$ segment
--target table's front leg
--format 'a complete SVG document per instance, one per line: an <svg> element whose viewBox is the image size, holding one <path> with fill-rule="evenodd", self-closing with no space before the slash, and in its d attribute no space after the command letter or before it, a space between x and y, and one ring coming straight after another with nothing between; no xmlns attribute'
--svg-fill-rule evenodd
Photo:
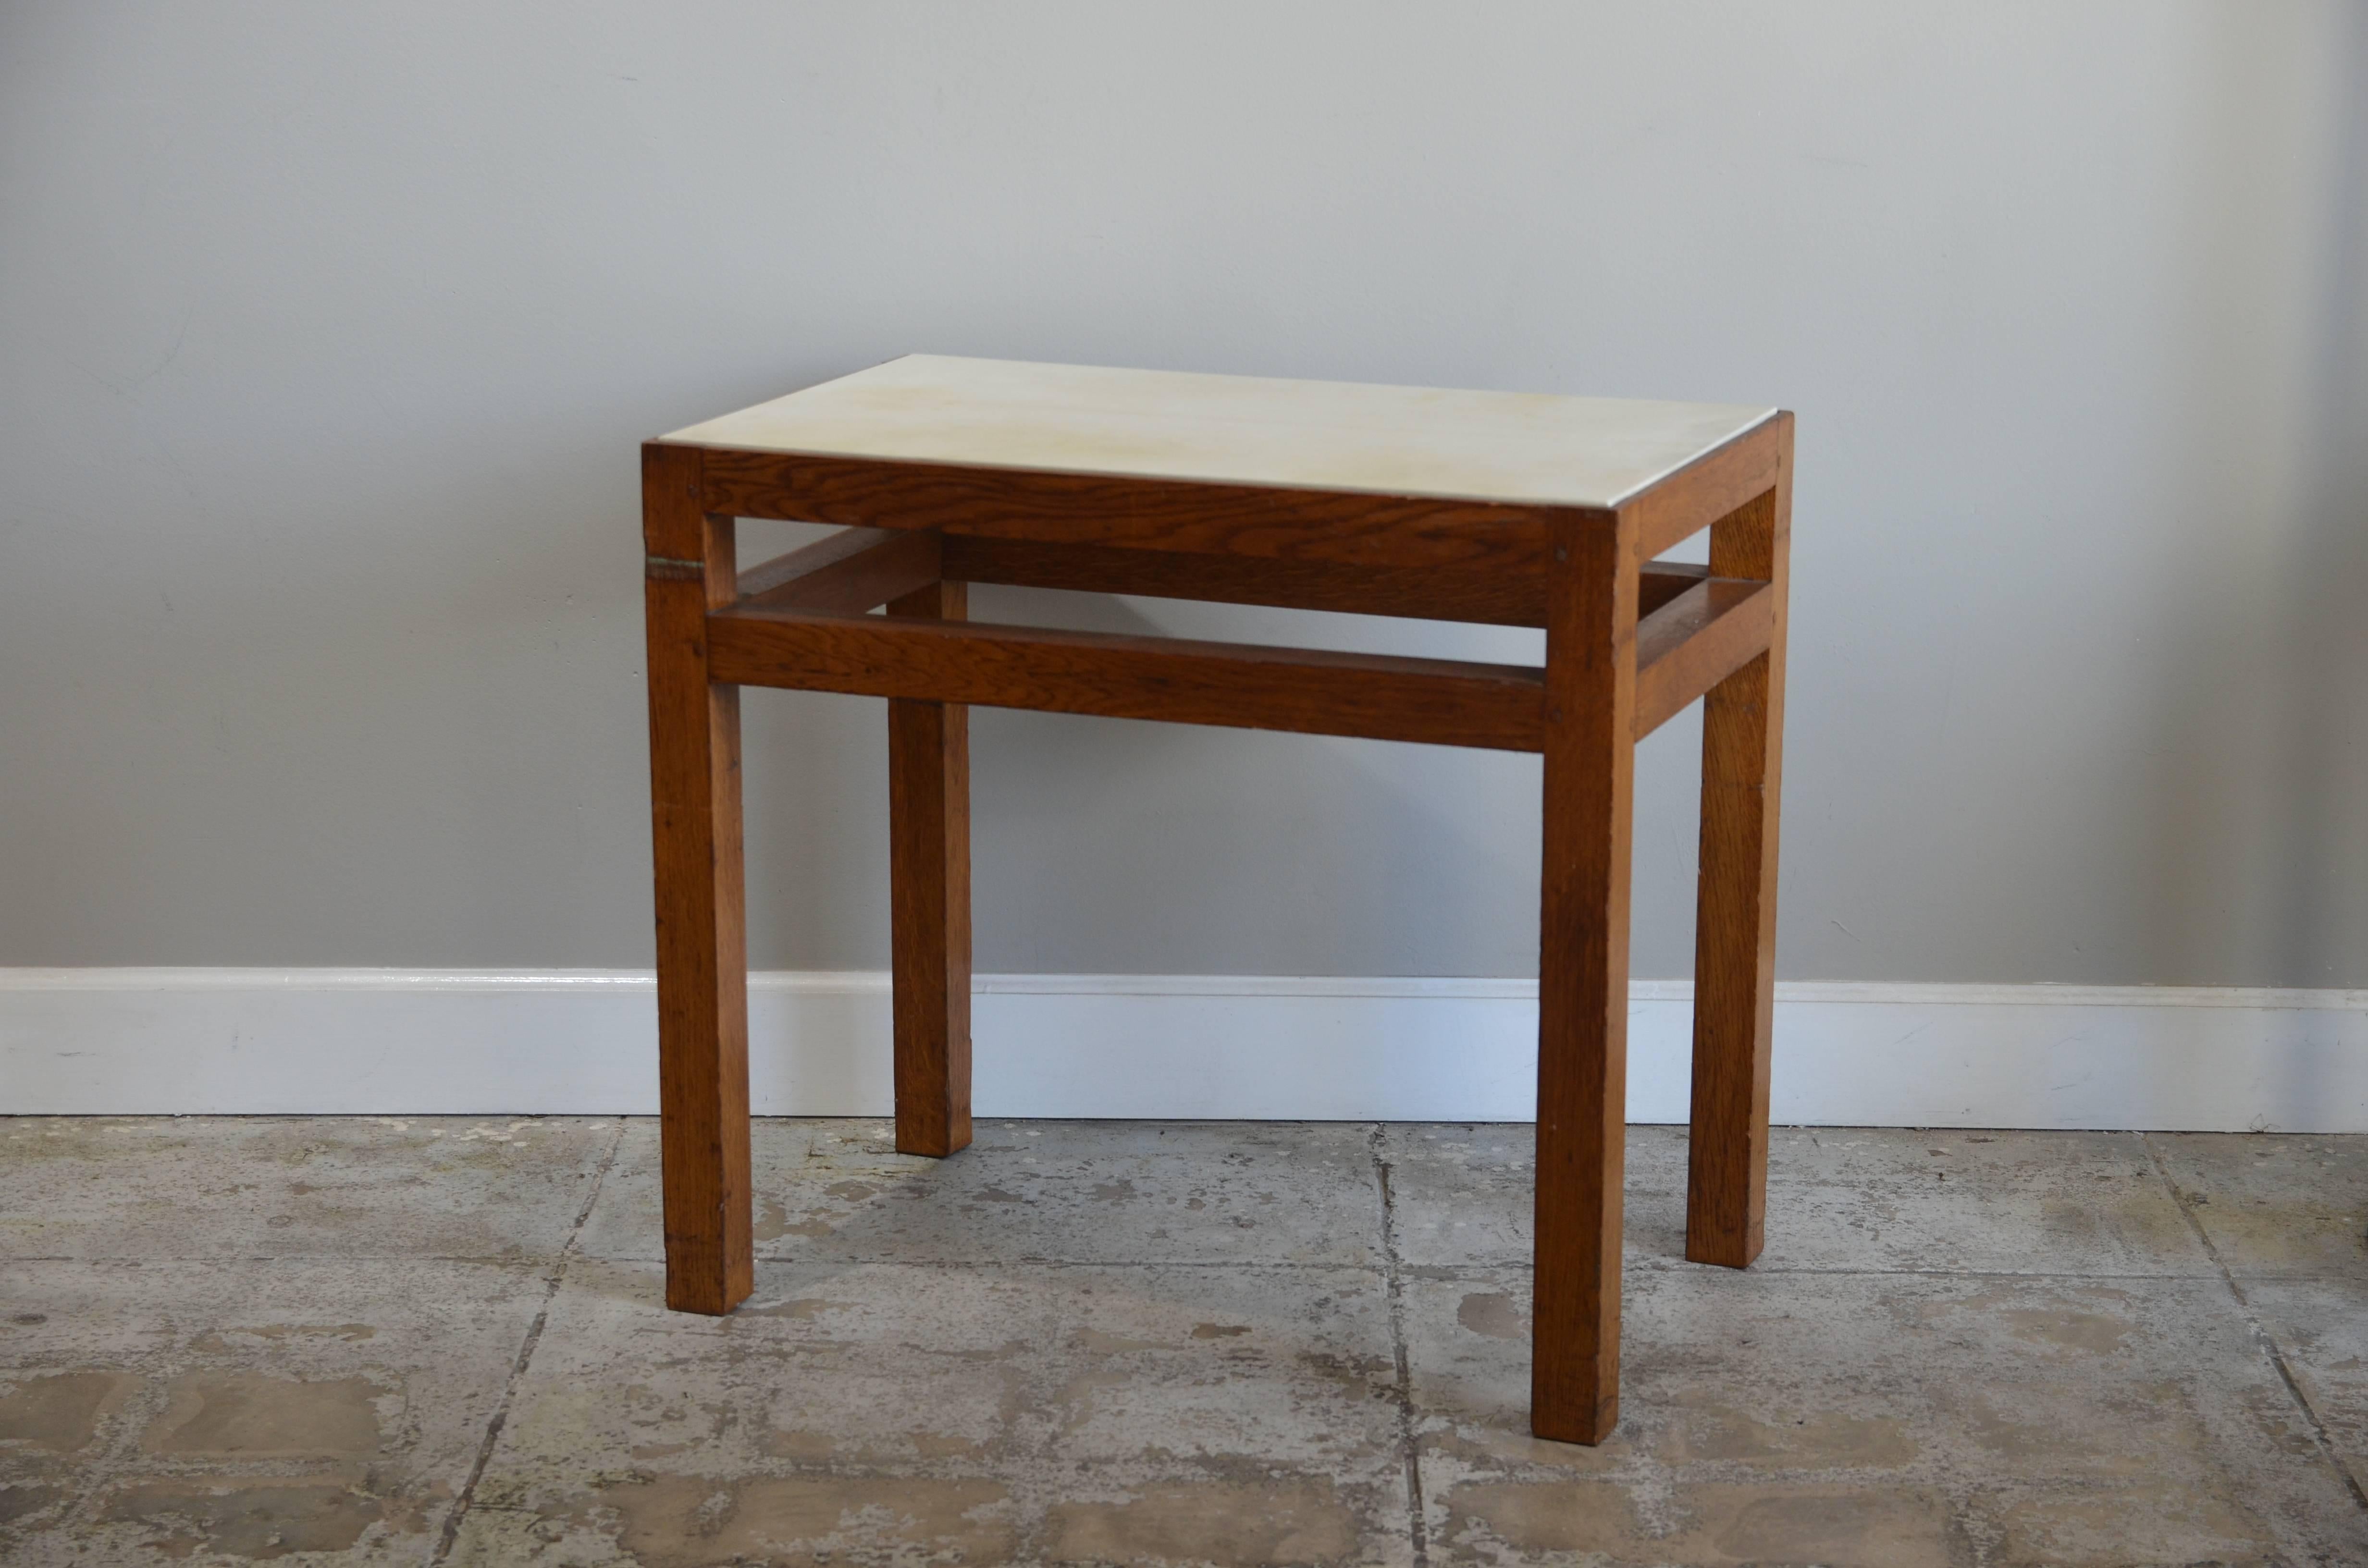
<svg viewBox="0 0 2368 1568"><path fill-rule="evenodd" d="M667 1306L677 1311L726 1313L754 1289L738 687L709 681L706 615L734 597L733 522L702 510L700 455L695 449L644 447L645 583L656 931L664 1215Z"/></svg>
<svg viewBox="0 0 2368 1568"><path fill-rule="evenodd" d="M1638 565L1632 526L1557 524L1549 572L1544 762L1531 1426L1539 1437L1592 1444L1608 1435L1617 1422L1635 646Z"/></svg>
<svg viewBox="0 0 2368 1568"><path fill-rule="evenodd" d="M1788 427L1777 486L1712 527L1712 573L1770 582L1774 607L1768 649L1711 689L1705 697L1686 1256L1693 1261L1742 1268L1753 1261L1762 1247L1768 1152L1791 457Z"/></svg>
<svg viewBox="0 0 2368 1568"><path fill-rule="evenodd" d="M971 1142L971 928L967 710L962 704L896 699L889 701L893 988L896 1146L900 1152L945 1157ZM961 620L966 618L966 584L942 581L892 600L885 607L891 616Z"/></svg>

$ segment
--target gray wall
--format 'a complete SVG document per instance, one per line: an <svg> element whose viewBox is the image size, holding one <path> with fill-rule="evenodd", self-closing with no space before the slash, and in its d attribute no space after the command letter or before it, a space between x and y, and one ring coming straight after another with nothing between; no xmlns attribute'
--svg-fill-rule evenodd
<svg viewBox="0 0 2368 1568"><path fill-rule="evenodd" d="M0 32L0 964L643 966L650 956L634 445L643 437L909 350L1789 405L1801 415L1782 972L1798 978L2368 985L2368 273L2362 267L2368 6L2333 4L1288 6L129 6L12 3ZM979 961L987 970L1520 975L1534 966L1535 762L1417 748L983 712L975 722ZM762 693L748 703L752 959L762 967L876 967L885 960L882 718L863 701ZM1526 658L1531 634L982 591L985 614ZM1636 972L1688 971L1695 728L1672 723L1640 758Z"/></svg>

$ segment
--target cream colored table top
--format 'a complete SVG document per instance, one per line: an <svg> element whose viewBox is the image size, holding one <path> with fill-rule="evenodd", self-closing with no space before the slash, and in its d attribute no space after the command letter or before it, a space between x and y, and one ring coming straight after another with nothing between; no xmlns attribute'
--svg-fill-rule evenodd
<svg viewBox="0 0 2368 1568"><path fill-rule="evenodd" d="M1611 506L1775 414L1770 408L1211 375L913 355L672 433L666 442L758 451L879 458L963 465L1490 501Z"/></svg>

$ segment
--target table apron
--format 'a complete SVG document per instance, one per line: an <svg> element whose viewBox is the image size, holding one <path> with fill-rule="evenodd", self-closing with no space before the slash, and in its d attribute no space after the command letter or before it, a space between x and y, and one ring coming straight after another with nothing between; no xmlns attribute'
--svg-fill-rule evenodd
<svg viewBox="0 0 2368 1568"><path fill-rule="evenodd" d="M882 697L1532 752L1543 747L1543 671L1518 666L979 624L740 610L712 613L706 621L710 680Z"/></svg>
<svg viewBox="0 0 2368 1568"><path fill-rule="evenodd" d="M1697 583L1644 619L1638 628L1633 734L1640 740L1770 647L1779 599L1773 585L1758 580L1710 577Z"/></svg>
<svg viewBox="0 0 2368 1568"><path fill-rule="evenodd" d="M1459 565L1515 572L1543 568L1552 519L1575 515L1607 529L1617 522L1610 510L1330 491L1295 491L1272 487L709 449L703 452L703 504L708 511L730 516L871 528L937 529L951 534L1279 560L1328 561L1395 567Z"/></svg>
<svg viewBox="0 0 2368 1568"><path fill-rule="evenodd" d="M1276 560L1090 545L1061 545L918 530L850 528L738 574L738 607L853 615L939 580L1536 628L1545 625L1545 574L1460 566L1375 567L1329 561ZM1652 562L1639 569L1639 615L1649 616L1708 575L1702 565ZM699 569L699 564L653 560L652 573Z"/></svg>
<svg viewBox="0 0 2368 1568"><path fill-rule="evenodd" d="M1524 751L1543 748L1544 670L1521 666L961 622L917 622L850 613L776 608L747 600L707 617L708 665L712 681L904 699ZM1770 647L1778 599L1772 584L1743 579L1701 578L1654 609L1638 624L1633 733L1640 740Z"/></svg>

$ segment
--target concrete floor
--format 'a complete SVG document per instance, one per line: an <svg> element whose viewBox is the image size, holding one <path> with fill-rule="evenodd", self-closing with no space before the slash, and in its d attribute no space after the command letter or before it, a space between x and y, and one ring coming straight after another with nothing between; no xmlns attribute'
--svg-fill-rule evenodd
<svg viewBox="0 0 2368 1568"><path fill-rule="evenodd" d="M1780 1131L1764 1260L1743 1274L1681 1263L1683 1135L1636 1129L1631 1145L1623 1426L1600 1450L1526 1436L1527 1127L995 1122L944 1165L894 1155L878 1122L761 1122L757 1295L728 1321L662 1312L655 1129L644 1120L0 1119L0 1562L34 1565L242 1562L495 1564L999 1562L2236 1563L2368 1562L2368 1138Z"/></svg>

